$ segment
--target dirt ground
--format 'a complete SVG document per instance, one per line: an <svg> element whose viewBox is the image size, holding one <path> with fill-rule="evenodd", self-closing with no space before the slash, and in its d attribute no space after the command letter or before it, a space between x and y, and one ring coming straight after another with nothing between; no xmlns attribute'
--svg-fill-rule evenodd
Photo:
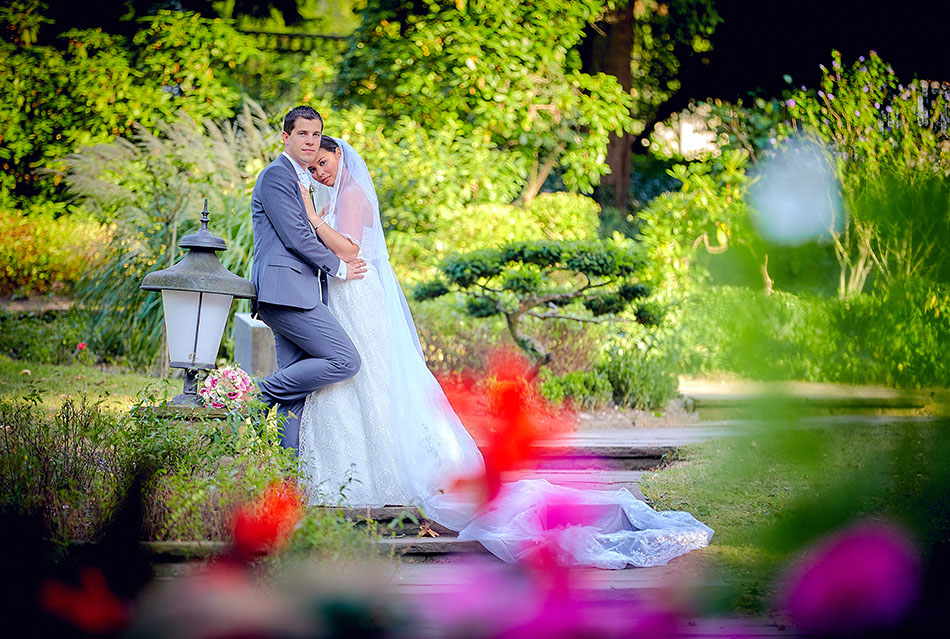
<svg viewBox="0 0 950 639"><path fill-rule="evenodd" d="M578 414L578 430L595 430L672 427L698 422L698 415L689 408L686 401L682 398L676 398L669 403L665 410L656 412L612 407L594 411L583 411Z"/></svg>
<svg viewBox="0 0 950 639"><path fill-rule="evenodd" d="M72 307L73 302L70 298L53 296L36 297L13 299L6 297L0 297L0 311L16 314L35 312L42 312L50 310L60 311L61 310L67 310Z"/></svg>

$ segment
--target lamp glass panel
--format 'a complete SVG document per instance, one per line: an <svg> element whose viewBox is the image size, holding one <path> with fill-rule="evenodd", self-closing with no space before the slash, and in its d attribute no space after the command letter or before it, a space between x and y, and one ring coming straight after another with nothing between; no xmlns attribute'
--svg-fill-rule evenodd
<svg viewBox="0 0 950 639"><path fill-rule="evenodd" d="M203 293L202 297L199 329L198 336L198 345L196 351L196 364L214 366L216 361L219 348L226 324L233 295L229 295L210 293Z"/></svg>
<svg viewBox="0 0 950 639"><path fill-rule="evenodd" d="M191 362L194 349L196 332L198 321L199 293L188 291L162 290L164 316L169 356L171 362Z"/></svg>

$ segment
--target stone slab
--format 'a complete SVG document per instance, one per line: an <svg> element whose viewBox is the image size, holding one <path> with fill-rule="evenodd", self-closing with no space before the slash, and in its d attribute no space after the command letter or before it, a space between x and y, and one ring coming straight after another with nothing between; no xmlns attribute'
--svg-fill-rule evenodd
<svg viewBox="0 0 950 639"><path fill-rule="evenodd" d="M538 448L547 451L569 452L576 455L596 454L607 456L614 455L650 457L659 456L674 448L732 434L734 423L728 422L698 426L592 430L578 431L538 442Z"/></svg>
<svg viewBox="0 0 950 639"><path fill-rule="evenodd" d="M486 553L488 552L478 541L462 541L455 537L441 536L437 538L431 537L406 536L382 538L378 543L380 550L387 554L391 553L398 557L404 555L420 555L425 556L451 554Z"/></svg>
<svg viewBox="0 0 950 639"><path fill-rule="evenodd" d="M234 355L236 364L251 375L255 377L262 377L277 371L276 354L273 332L264 322L252 318L250 313L236 313L234 319Z"/></svg>
<svg viewBox="0 0 950 639"><path fill-rule="evenodd" d="M230 547L230 543L222 541L150 541L141 543L154 561L185 561L195 559L203 559L223 555Z"/></svg>

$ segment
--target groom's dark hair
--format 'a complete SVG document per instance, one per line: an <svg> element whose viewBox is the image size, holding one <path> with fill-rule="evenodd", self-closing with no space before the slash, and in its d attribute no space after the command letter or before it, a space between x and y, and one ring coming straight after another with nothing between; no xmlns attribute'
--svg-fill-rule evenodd
<svg viewBox="0 0 950 639"><path fill-rule="evenodd" d="M323 119L316 110L309 106L296 106L288 112L283 121L283 131L289 134L292 133L297 119L300 118L311 120L320 120L322 125Z"/></svg>

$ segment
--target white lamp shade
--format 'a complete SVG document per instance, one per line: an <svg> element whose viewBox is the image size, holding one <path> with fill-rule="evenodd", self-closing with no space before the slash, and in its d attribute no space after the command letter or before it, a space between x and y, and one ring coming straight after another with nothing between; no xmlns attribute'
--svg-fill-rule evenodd
<svg viewBox="0 0 950 639"><path fill-rule="evenodd" d="M233 296L221 294L171 290L162 290L167 343L170 361L174 363L185 363L197 367L214 367Z"/></svg>

